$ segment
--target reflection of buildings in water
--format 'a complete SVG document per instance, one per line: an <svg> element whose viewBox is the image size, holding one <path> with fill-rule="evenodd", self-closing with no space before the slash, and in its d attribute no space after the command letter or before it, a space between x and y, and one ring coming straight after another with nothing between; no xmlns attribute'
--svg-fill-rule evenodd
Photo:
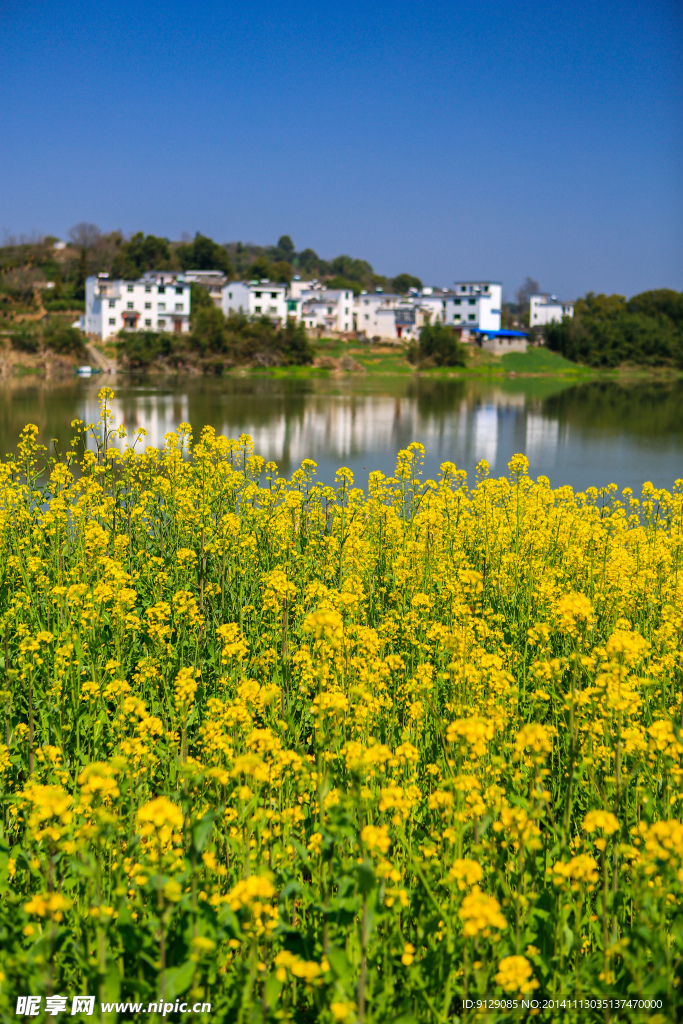
<svg viewBox="0 0 683 1024"><path fill-rule="evenodd" d="M176 430L180 423L188 421L188 394L169 395L159 394L143 394L124 401L115 397L110 406L112 414L112 428L124 427L127 435L125 439L113 438L109 443L121 448L134 443L136 428L144 428L148 435L142 439L136 447L162 447L166 433ZM98 401L92 397L86 397L83 402L81 416L85 423L97 423L101 414ZM91 439L88 446L94 449L94 443Z"/></svg>
<svg viewBox="0 0 683 1024"><path fill-rule="evenodd" d="M498 409L496 405L488 405L477 408L473 414L473 451L474 459L477 463L484 459L491 465L495 464L498 445Z"/></svg>
<svg viewBox="0 0 683 1024"><path fill-rule="evenodd" d="M346 459L367 452L396 452L413 441L421 442L430 454L436 453L445 460L461 462L467 447L469 411L465 402L454 404L450 411L423 415L416 398L381 396L366 396L362 398L314 400L304 410L303 415L289 418L284 412L273 422L266 424L244 424L241 429L252 437L257 452L284 465L299 465L303 459L325 457L339 460L340 464ZM229 435L235 433L235 428L225 423L221 431Z"/></svg>
<svg viewBox="0 0 683 1024"><path fill-rule="evenodd" d="M526 419L526 454L532 471L537 467L550 464L554 465L559 437L559 421L534 413L528 413Z"/></svg>
<svg viewBox="0 0 683 1024"><path fill-rule="evenodd" d="M420 441L431 455L461 465L486 459L493 468L507 441L521 446L524 442L518 428L526 429L526 453L533 468L553 461L558 444L559 422L528 411L524 422L519 419L524 410L525 397L495 389L485 395L484 404L472 405L471 395L431 412L425 398L385 395L311 396L296 413L280 405L271 405L271 416L265 422L250 415L230 417L214 423L217 432L233 438L245 433L253 438L255 452L275 461L285 471L300 464L305 458L338 460L338 465L365 453L395 452L414 441ZM188 394L144 393L113 399L113 426L123 425L128 433L125 441L114 440L120 446L133 442L135 428L143 427L148 434L138 446L162 447L167 433L189 418ZM82 416L86 423L99 420L99 407L95 397L83 399Z"/></svg>
<svg viewBox="0 0 683 1024"><path fill-rule="evenodd" d="M417 411L416 400L387 396L358 399L328 399L323 403L316 399L306 406L301 416L289 417L284 411L272 422L265 424L244 423L241 430L252 437L256 451L277 461L299 465L303 459L324 455L342 459L371 448L385 450L397 447L412 440L423 440L424 428ZM223 424L222 433L235 433L230 424Z"/></svg>

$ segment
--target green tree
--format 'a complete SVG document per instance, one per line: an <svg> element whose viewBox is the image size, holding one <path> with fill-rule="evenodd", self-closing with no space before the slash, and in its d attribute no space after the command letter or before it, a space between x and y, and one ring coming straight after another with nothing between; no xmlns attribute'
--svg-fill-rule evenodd
<svg viewBox="0 0 683 1024"><path fill-rule="evenodd" d="M230 347L229 339L226 329L226 322L223 312L210 301L210 305L200 307L193 318L192 333L192 345L203 354L212 353L226 353Z"/></svg>
<svg viewBox="0 0 683 1024"><path fill-rule="evenodd" d="M287 284L291 283L293 276L293 269L290 263L283 261L279 261L271 264L271 269L272 279L278 282Z"/></svg>
<svg viewBox="0 0 683 1024"><path fill-rule="evenodd" d="M356 281L352 281L340 276L325 281L325 288L333 290L350 290L356 295L361 293L362 289L362 285Z"/></svg>
<svg viewBox="0 0 683 1024"><path fill-rule="evenodd" d="M272 267L266 256L261 256L254 260L249 268L248 273L249 279L264 280L272 280Z"/></svg>
<svg viewBox="0 0 683 1024"><path fill-rule="evenodd" d="M399 275L392 280L392 286L395 292L401 294L405 294L412 288L420 290L422 289L422 281L418 278L406 273L404 273Z"/></svg>
<svg viewBox="0 0 683 1024"><path fill-rule="evenodd" d="M190 287L191 313L190 316L191 322L194 322L196 314L202 309L214 307L214 303L207 289L196 282L191 282Z"/></svg>
<svg viewBox="0 0 683 1024"><path fill-rule="evenodd" d="M309 275L317 275L319 272L320 259L315 251L308 247L300 253L297 258L298 265L304 274Z"/></svg>
<svg viewBox="0 0 683 1024"><path fill-rule="evenodd" d="M589 293L576 302L574 317L549 325L546 331L547 347L574 361L595 367L615 367L625 363L645 365L683 365L683 320L679 318L683 300L683 294L662 290L658 292L642 293L628 301L622 296Z"/></svg>
<svg viewBox="0 0 683 1024"><path fill-rule="evenodd" d="M88 257L86 247L81 247L75 271L71 292L72 291L73 298L79 301L83 301L85 297L86 280L88 275Z"/></svg>
<svg viewBox="0 0 683 1024"><path fill-rule="evenodd" d="M295 257L295 249L293 241L289 235L282 235L278 241L276 249L277 259L292 263Z"/></svg>
<svg viewBox="0 0 683 1024"><path fill-rule="evenodd" d="M173 259L168 240L163 238L138 232L127 241L121 244L112 262L112 277L128 280L134 280L140 277L147 271L173 269Z"/></svg>
<svg viewBox="0 0 683 1024"><path fill-rule="evenodd" d="M229 255L226 249L207 236L197 233L192 243L183 243L176 247L175 254L183 270L218 270L229 276L233 270Z"/></svg>
<svg viewBox="0 0 683 1024"><path fill-rule="evenodd" d="M100 230L96 225L85 222L80 222L70 229L69 234L73 242L79 249L79 257L76 267L72 287L72 297L80 301L84 300L86 279L88 275L88 251L97 243L101 234Z"/></svg>
<svg viewBox="0 0 683 1024"><path fill-rule="evenodd" d="M421 328L417 350L413 349L410 354L413 361L418 361L424 365L443 366L464 366L466 362L466 350L464 345L460 344L454 331L441 323L427 324Z"/></svg>

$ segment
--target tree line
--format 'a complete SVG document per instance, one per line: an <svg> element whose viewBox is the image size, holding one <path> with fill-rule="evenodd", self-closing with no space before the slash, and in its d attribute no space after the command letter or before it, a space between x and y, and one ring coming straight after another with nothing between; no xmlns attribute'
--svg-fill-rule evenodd
<svg viewBox="0 0 683 1024"><path fill-rule="evenodd" d="M55 252L53 236L26 240L6 239L0 250L0 312L38 307L41 301L47 311L57 312L81 308L85 297L85 282L88 275L106 271L116 278L133 280L150 270L186 271L191 270L220 270L230 279L262 279L290 283L295 275L324 281L327 287L359 291L379 288L405 294L412 288L422 288L419 277L404 272L392 278L376 273L369 262L343 254L328 261L309 247L298 252L290 236L282 234L276 245L260 246L238 242L219 243L200 232L192 239L175 241L138 231L127 239L120 231L104 233L94 224L79 223L70 230L67 248Z"/></svg>
<svg viewBox="0 0 683 1024"><path fill-rule="evenodd" d="M625 364L683 367L683 293L667 289L660 289L641 293L627 300L624 296L588 293L585 297L577 300L573 318L564 318L561 323L550 324L545 330L546 343L548 348L575 362L590 366L610 368Z"/></svg>

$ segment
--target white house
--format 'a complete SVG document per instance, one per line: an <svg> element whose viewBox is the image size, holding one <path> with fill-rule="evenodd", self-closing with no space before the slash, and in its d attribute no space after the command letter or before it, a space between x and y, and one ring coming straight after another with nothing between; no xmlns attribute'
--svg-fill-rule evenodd
<svg viewBox="0 0 683 1024"><path fill-rule="evenodd" d="M383 338L387 337L396 338L395 328L390 334L385 333L389 329L386 323L385 316L386 310L394 308L402 299L401 295L378 292L370 293L361 291L361 294L355 297L353 307L353 329L359 333L370 339L377 337ZM378 317L378 313L381 308L384 312Z"/></svg>
<svg viewBox="0 0 683 1024"><path fill-rule="evenodd" d="M561 322L564 317L574 317L574 303L557 300L556 296L544 294L530 295L530 327L536 327L545 326L553 322Z"/></svg>
<svg viewBox="0 0 683 1024"><path fill-rule="evenodd" d="M209 293L214 303L218 308L222 308L222 292L224 287L227 282L227 278L223 272L215 270L188 270L185 274L185 280L190 284L195 283L206 289Z"/></svg>
<svg viewBox="0 0 683 1024"><path fill-rule="evenodd" d="M276 322L284 323L287 318L287 288L284 284L267 281L253 282L229 282L222 287L222 306L224 314L239 313L255 318L266 317Z"/></svg>
<svg viewBox="0 0 683 1024"><path fill-rule="evenodd" d="M301 291L301 311L300 315L306 327L328 330L340 333L353 331L353 292L349 290L328 290L306 289Z"/></svg>
<svg viewBox="0 0 683 1024"><path fill-rule="evenodd" d="M320 290L323 288L316 279L312 280L302 280L300 276L295 275L289 286L289 297L292 299L302 298L304 293L316 289Z"/></svg>
<svg viewBox="0 0 683 1024"><path fill-rule="evenodd" d="M89 277L86 281L86 301L84 321L84 332L104 339L117 334L122 330L143 330L188 332L190 312L190 286L183 273L149 271L136 281L112 280L107 273Z"/></svg>
<svg viewBox="0 0 683 1024"><path fill-rule="evenodd" d="M469 334L469 330L500 331L501 322L502 286L500 282L483 282L457 282L452 298L447 300L450 308L452 302L452 318L445 321L462 328L464 334Z"/></svg>
<svg viewBox="0 0 683 1024"><path fill-rule="evenodd" d="M455 294L449 290L429 287L425 287L416 296L421 307L430 313L429 322L434 323L453 324Z"/></svg>

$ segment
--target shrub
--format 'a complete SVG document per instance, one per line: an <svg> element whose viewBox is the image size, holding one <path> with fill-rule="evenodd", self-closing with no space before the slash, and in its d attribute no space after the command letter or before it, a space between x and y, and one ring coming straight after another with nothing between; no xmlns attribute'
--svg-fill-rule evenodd
<svg viewBox="0 0 683 1024"><path fill-rule="evenodd" d="M147 369L156 359L169 356L173 350L173 335L148 331L137 331L133 332L123 332L119 337L119 350L121 355L132 369Z"/></svg>
<svg viewBox="0 0 683 1024"><path fill-rule="evenodd" d="M36 332L26 329L21 329L14 332L10 335L10 342L12 349L19 352L30 353L35 353L39 351L40 347L40 337Z"/></svg>
<svg viewBox="0 0 683 1024"><path fill-rule="evenodd" d="M45 346L58 354L84 356L86 351L83 336L79 330L70 326L55 324L47 327L44 332L43 338Z"/></svg>
<svg viewBox="0 0 683 1024"><path fill-rule="evenodd" d="M450 328L438 322L434 324L427 324L420 329L419 343L410 347L408 353L409 360L425 365L438 366L464 366L466 362L466 348L459 342L456 333Z"/></svg>

